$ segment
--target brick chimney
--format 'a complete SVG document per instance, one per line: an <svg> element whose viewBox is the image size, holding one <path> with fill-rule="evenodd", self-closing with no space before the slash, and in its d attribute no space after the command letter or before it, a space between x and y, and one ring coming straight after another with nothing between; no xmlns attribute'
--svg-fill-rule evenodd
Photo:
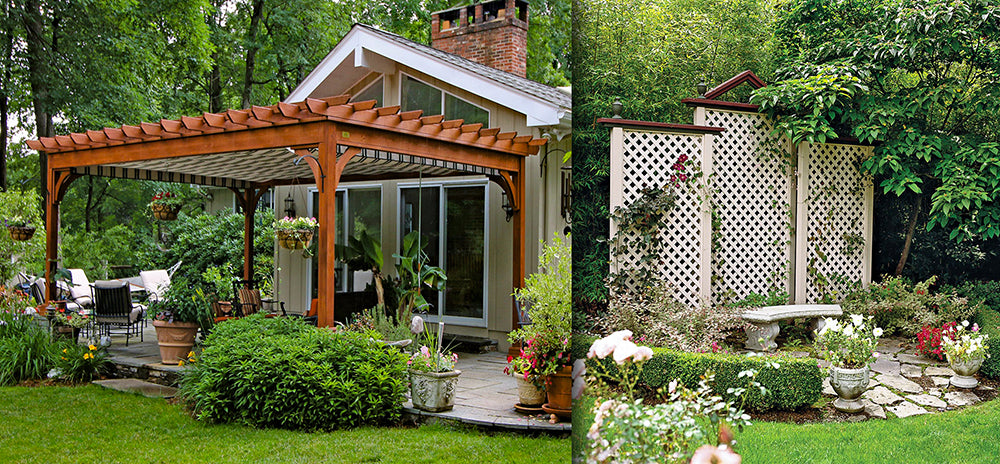
<svg viewBox="0 0 1000 464"><path fill-rule="evenodd" d="M523 0L494 0L432 13L431 32L431 46L436 49L457 55L485 65L523 77L526 75L528 14L528 3Z"/></svg>

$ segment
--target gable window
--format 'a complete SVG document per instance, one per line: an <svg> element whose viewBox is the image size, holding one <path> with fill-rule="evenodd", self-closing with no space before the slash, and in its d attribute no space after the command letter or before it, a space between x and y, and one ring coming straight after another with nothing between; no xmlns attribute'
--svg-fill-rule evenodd
<svg viewBox="0 0 1000 464"><path fill-rule="evenodd" d="M407 75L403 75L401 86L401 107L402 111L422 110L425 116L443 114L446 120L463 119L465 124L481 123L485 127L489 127L489 111L425 83Z"/></svg>
<svg viewBox="0 0 1000 464"><path fill-rule="evenodd" d="M383 77L379 77L364 89L356 94L351 99L352 102L375 100L376 102L375 107L382 107L384 103L383 92L383 84L384 80Z"/></svg>

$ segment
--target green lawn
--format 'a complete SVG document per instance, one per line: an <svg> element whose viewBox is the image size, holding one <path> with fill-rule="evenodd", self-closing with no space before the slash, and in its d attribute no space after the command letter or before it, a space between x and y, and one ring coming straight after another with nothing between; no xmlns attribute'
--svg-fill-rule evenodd
<svg viewBox="0 0 1000 464"><path fill-rule="evenodd" d="M170 405L161 399L151 399L92 386L80 387L0 388L0 462L79 463L146 463L291 462L313 463L317 462L360 463L482 462L486 463L569 462L570 440L545 437L533 438L507 434L488 434L438 425L415 428L365 428L327 433L309 433L280 430L263 430L231 425L205 425L189 417L180 407Z"/></svg>
<svg viewBox="0 0 1000 464"><path fill-rule="evenodd" d="M992 401L961 410L899 419L865 421L861 423L797 424L757 422L736 435L737 449L746 464L767 463L929 463L1000 463L1000 401ZM588 409L574 414L574 439L583 440L592 420L592 398L579 402Z"/></svg>

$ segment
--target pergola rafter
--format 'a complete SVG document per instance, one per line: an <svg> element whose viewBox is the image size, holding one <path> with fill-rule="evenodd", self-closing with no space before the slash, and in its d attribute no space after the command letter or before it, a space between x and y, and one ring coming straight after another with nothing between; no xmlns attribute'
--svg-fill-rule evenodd
<svg viewBox="0 0 1000 464"><path fill-rule="evenodd" d="M547 140L454 120L445 120L442 115L424 116L421 111L401 112L399 106L375 108L376 101L351 102L348 94L333 97L278 104L177 119L29 140L29 148L48 153L47 191L47 279L51 279L57 264L58 207L66 188L75 178L86 175L186 183L224 187L234 190L245 213L245 240L249 245L253 227L252 215L262 191L271 186L316 183L320 194L319 205L321 224L318 258L321 263L332 262L336 233L323 233L336 230L334 194L340 181L480 174L492 179L510 196L514 214L514 286L523 286L525 225L522 210L526 156L535 154ZM319 266L320 323L333 325L333 296L332 266ZM243 277L251 277L252 255L247 244ZM50 285L48 298L54 298L55 286Z"/></svg>

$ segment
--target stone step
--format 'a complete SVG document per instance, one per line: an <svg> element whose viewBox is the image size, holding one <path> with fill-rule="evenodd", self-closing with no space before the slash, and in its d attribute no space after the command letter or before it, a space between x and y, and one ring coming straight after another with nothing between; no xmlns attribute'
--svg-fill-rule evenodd
<svg viewBox="0 0 1000 464"><path fill-rule="evenodd" d="M118 391L141 394L146 397L155 398L171 398L176 396L177 388L157 384L139 379L129 378L123 379L112 379L92 381L93 384L106 388Z"/></svg>

